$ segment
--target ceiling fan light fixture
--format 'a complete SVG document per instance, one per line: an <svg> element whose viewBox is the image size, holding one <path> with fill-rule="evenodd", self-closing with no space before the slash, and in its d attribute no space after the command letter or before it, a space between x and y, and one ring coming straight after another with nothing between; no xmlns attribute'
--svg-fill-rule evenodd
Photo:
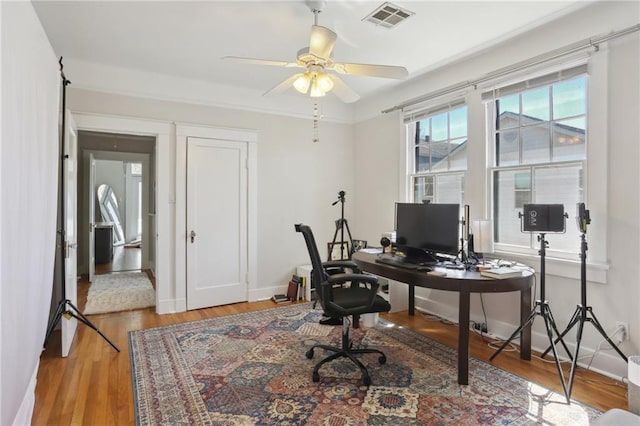
<svg viewBox="0 0 640 426"><path fill-rule="evenodd" d="M322 88L318 82L317 78L314 78L311 85L310 94L311 97L322 97L326 95L326 91L322 89Z"/></svg>
<svg viewBox="0 0 640 426"><path fill-rule="evenodd" d="M307 73L302 74L296 79L295 80L293 84L294 88L301 93L306 94L309 90L309 88L311 84L311 77L309 72L305 72Z"/></svg>
<svg viewBox="0 0 640 426"><path fill-rule="evenodd" d="M322 73L320 73L316 75L316 80L315 78L316 83L324 92L328 92L332 90L334 84L330 77L326 74Z"/></svg>

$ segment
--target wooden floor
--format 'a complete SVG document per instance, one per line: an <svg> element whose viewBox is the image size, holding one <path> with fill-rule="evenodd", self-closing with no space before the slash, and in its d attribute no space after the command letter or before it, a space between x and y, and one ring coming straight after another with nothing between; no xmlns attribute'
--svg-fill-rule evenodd
<svg viewBox="0 0 640 426"><path fill-rule="evenodd" d="M68 358L60 358L59 336L53 336L42 355L37 378L36 397L32 425L129 425L134 423L134 410L127 335L128 331L263 309L276 306L270 301L241 303L169 315L156 315L153 308L135 311L90 316L91 321L117 345L122 352L117 353L94 330L79 324L77 335ZM604 411L611 408L627 408L626 385L595 373L578 368L571 397ZM535 358L530 361L522 361L516 352L504 351L494 360L494 364L560 393L562 390L555 365ZM387 319L429 336L452 347L457 347L457 326L441 322L420 314L411 317L405 312L382 315ZM470 349L472 356L486 361L495 352L478 335L472 334Z"/></svg>
<svg viewBox="0 0 640 426"><path fill-rule="evenodd" d="M119 272L141 270L141 247L127 247L123 245L113 247L113 257L111 262L102 264L96 263L95 268L96 274L106 274L114 272Z"/></svg>

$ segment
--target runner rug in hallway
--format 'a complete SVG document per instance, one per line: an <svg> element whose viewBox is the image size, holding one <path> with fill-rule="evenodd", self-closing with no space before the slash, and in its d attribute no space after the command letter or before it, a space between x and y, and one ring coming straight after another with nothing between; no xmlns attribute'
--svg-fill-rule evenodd
<svg viewBox="0 0 640 426"><path fill-rule="evenodd" d="M142 272L125 272L100 275L96 275L88 290L87 301L84 314L95 314L145 308L150 307L155 305L155 291L146 273Z"/></svg>
<svg viewBox="0 0 640 426"><path fill-rule="evenodd" d="M387 364L379 365L377 355L363 355L361 359L368 366L373 384L368 387L362 384L359 370L344 358L325 364L320 371L320 381L314 384L311 377L314 364L325 356L325 351L317 349L313 360L306 359L305 353L310 346L319 342L340 346L341 327L319 325L321 311L312 309L310 304L295 304L289 306L150 329L131 331L129 337L137 424L146 425L186 424L199 425L527 425L587 425L601 412L576 402L566 403L564 396L534 384L497 367L474 358L470 358L470 385L457 385L457 351L419 334L381 319L375 327L352 330L354 346L369 346L381 349L387 354Z"/></svg>

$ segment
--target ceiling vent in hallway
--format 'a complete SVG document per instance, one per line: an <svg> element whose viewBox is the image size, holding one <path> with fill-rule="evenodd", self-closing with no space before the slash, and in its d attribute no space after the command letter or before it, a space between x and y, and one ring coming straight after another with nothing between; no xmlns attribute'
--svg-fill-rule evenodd
<svg viewBox="0 0 640 426"><path fill-rule="evenodd" d="M414 14L414 12L409 11L393 4L385 2L364 18L363 21L367 21L386 28L393 28Z"/></svg>

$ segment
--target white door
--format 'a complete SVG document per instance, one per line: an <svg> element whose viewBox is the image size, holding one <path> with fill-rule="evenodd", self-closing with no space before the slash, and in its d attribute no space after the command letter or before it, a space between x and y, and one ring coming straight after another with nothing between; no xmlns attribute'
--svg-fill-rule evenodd
<svg viewBox="0 0 640 426"><path fill-rule="evenodd" d="M186 214L187 276L187 310L233 303L248 300L247 237L247 143L221 140L188 137L187 142L187 210Z"/></svg>
<svg viewBox="0 0 640 426"><path fill-rule="evenodd" d="M96 161L93 154L89 154L89 183L88 187L89 211L89 243L88 241L89 249L89 281L93 283L95 274L95 201L96 197L95 192L95 181Z"/></svg>
<svg viewBox="0 0 640 426"><path fill-rule="evenodd" d="M77 129L71 114L66 110L66 132L64 152L67 156L64 162L64 178L63 182L64 200L64 207L65 255L65 276L64 280L65 298L75 306L77 306L77 190ZM67 357L77 328L77 320L72 317L68 319L62 317L61 325L62 351L62 357Z"/></svg>

